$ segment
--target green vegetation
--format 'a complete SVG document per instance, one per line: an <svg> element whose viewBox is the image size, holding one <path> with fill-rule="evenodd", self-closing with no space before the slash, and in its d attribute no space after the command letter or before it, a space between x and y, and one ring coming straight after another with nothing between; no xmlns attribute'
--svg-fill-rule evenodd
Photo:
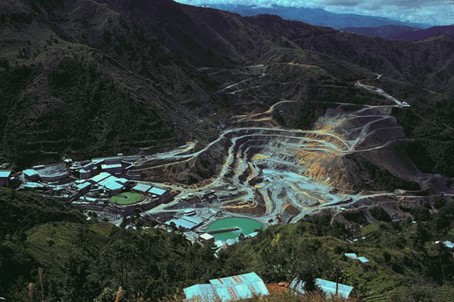
<svg viewBox="0 0 454 302"><path fill-rule="evenodd" d="M116 204L123 205L129 205L137 203L141 201L142 199L142 195L138 193L132 192L124 192L112 197L111 196L111 201Z"/></svg>
<svg viewBox="0 0 454 302"><path fill-rule="evenodd" d="M144 296L150 301L172 294L176 288L181 288L195 282L208 279L217 274L217 263L210 246L191 245L181 234L170 234L160 229L150 229L139 231L130 231L102 222L86 222L81 214L51 201L32 195L0 189L0 271L0 293L10 301L29 301L25 287L30 281L39 285L38 268L43 268L44 274L43 291L36 285L35 295L40 297L43 293L46 301L92 301L105 292L114 292L121 284L125 289L127 301L135 301L136 296Z"/></svg>
<svg viewBox="0 0 454 302"><path fill-rule="evenodd" d="M312 217L308 221L292 225L271 227L265 230L257 240L251 240L230 248L224 257L224 268L233 268L246 271L254 270L268 281L276 282L290 279L297 275L303 276L309 272L327 279L334 280L337 269L341 272L341 282L355 286L356 296L362 299L383 295L389 301L437 301L439 295L445 295L446 288L453 285L454 277L454 258L442 245L432 244L436 240L454 238L449 233L454 224L451 219L454 215L454 204L448 202L439 209L437 214L431 215L428 220L413 224L409 221L394 223L381 222L367 225L357 232L346 231L342 225L335 224L330 225L330 220L323 217ZM370 264L364 265L342 256L347 252L353 252L370 259ZM384 222L389 218L379 210L373 210L373 215L381 217ZM341 238L358 238L357 242L350 243ZM416 208L418 212L426 208ZM226 275L234 271L225 271Z"/></svg>
<svg viewBox="0 0 454 302"><path fill-rule="evenodd" d="M3 273L0 277L0 293L8 299L14 301L27 301L26 285L30 282L40 285L39 268L44 272L43 291L37 285L33 294L37 296L44 294L46 301L113 301L116 289L121 285L125 291L124 301L136 301L139 295L147 301L156 301L165 297L181 296L179 289L214 278L255 271L267 282L291 281L296 275L305 278L313 276L334 280L338 275L341 282L354 286L358 301L449 301L454 283L454 257L441 245L434 244L434 240L454 240L454 203L441 199L435 202L436 211L430 211L427 217L427 207L401 208L422 220L415 224L410 220L391 224L387 215L379 209L371 210L371 215L383 221L367 225L363 219L355 219L364 225L356 231L349 230L339 223L331 223L331 217L323 215L310 217L305 221L290 225L273 226L265 230L256 238L247 240L222 252L218 259L214 257L212 246L191 245L179 232L170 234L163 230L154 228L127 230L93 219L88 223L80 213L67 207L37 196L0 189L0 269ZM370 263L365 265L342 256L347 252L354 252L369 259ZM275 294L264 301L285 301L285 295ZM356 242L346 241L357 238Z"/></svg>
<svg viewBox="0 0 454 302"><path fill-rule="evenodd" d="M415 140L408 147L407 152L411 158L423 172L432 173L436 173L454 178L454 158L452 155L454 151L454 122L452 118L454 114L454 105L452 99L447 98L434 102L430 102L422 100L412 103L411 109L407 110L397 110L393 111L393 115L397 118L399 123L404 129L406 134Z"/></svg>

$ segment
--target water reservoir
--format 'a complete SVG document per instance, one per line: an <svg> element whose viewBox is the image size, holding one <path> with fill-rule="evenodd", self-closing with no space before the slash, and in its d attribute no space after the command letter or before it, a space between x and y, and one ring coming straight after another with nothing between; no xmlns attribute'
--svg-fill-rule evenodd
<svg viewBox="0 0 454 302"><path fill-rule="evenodd" d="M260 222L250 218L231 217L229 218L223 218L215 221L210 224L207 229L207 232L212 234L215 238L215 240L220 240L225 241L229 239L236 239L241 232L245 235L252 233L259 229L261 229L265 226Z"/></svg>

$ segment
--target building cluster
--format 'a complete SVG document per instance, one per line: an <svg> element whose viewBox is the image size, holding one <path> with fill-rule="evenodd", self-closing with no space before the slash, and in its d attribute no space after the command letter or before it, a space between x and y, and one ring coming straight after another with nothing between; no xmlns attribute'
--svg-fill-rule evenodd
<svg viewBox="0 0 454 302"><path fill-rule="evenodd" d="M100 192L102 191L110 196L113 196L118 194L125 190L130 183L130 180L120 177L115 176L108 172L101 172L101 173L88 179L83 179L76 181L74 185L76 190L80 194L84 194L88 192L92 188L96 189Z"/></svg>
<svg viewBox="0 0 454 302"><path fill-rule="evenodd" d="M169 201L171 198L170 192L161 188L159 188L149 184L138 183L133 188L132 186L132 191L137 192L141 194L151 196L152 198L156 198L160 200L161 203L165 203Z"/></svg>
<svg viewBox="0 0 454 302"><path fill-rule="evenodd" d="M258 296L266 296L270 294L264 282L254 271L246 274L210 280L208 284L198 284L185 288L184 291L186 297L185 302L212 302L223 301L221 302L237 301L245 299L249 299Z"/></svg>
<svg viewBox="0 0 454 302"><path fill-rule="evenodd" d="M206 220L193 214L194 215L188 215L186 214L179 218L174 218L166 222L165 225L169 226L173 226L179 229L189 230L193 230L202 225Z"/></svg>
<svg viewBox="0 0 454 302"><path fill-rule="evenodd" d="M261 296L268 296L270 291L264 281L254 272L250 273L211 280L206 284L196 284L183 289L185 296L184 302L230 302L243 300ZM336 297L342 299L348 299L352 297L354 288L351 286L319 278L314 280L316 287L328 298ZM283 283L293 295L297 296L306 294L305 287L305 282L296 277L290 284Z"/></svg>
<svg viewBox="0 0 454 302"><path fill-rule="evenodd" d="M106 172L111 174L115 176L123 176L129 179L134 180L138 180L135 173L131 173L131 168L133 167L133 163L126 160L121 156L114 156L116 157L95 158L91 160L78 162L73 162L72 159L65 158L64 161L66 165L69 169L70 173L76 177L82 179L89 179L94 176L102 172Z"/></svg>
<svg viewBox="0 0 454 302"><path fill-rule="evenodd" d="M8 187L20 190L36 191L48 195L57 200L63 201L93 211L105 211L117 214L130 215L138 205L141 210L147 210L160 204L168 202L173 198L169 191L152 185L136 182L140 180L140 175L131 169L134 165L128 160L134 160L134 157L126 157L120 154L118 156L92 159L85 161L74 161L69 158L63 158L62 162L50 165L37 165L17 173L10 170L0 170L0 187ZM110 198L123 192L135 191L144 197L135 205L124 205L112 204Z"/></svg>

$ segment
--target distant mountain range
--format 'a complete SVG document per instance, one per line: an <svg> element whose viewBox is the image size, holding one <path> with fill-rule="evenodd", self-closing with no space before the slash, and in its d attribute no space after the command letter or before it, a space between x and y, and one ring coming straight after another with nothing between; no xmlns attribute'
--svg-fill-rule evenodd
<svg viewBox="0 0 454 302"><path fill-rule="evenodd" d="M402 26L396 25L384 25L386 26L372 27L353 27L343 28L342 30L346 32L354 33L366 36L377 37L396 40L409 41L413 41L422 40L433 37L441 35L445 35L454 36L454 25L448 26L439 26L433 27L426 29L421 29L413 27Z"/></svg>
<svg viewBox="0 0 454 302"><path fill-rule="evenodd" d="M274 5L270 7L259 7L255 5L246 6L242 5L216 4L207 5L207 6L219 9L237 13L243 16L254 16L262 14L268 14L277 15L285 19L299 21L314 25L331 27L337 29L355 27L379 27L387 25L394 25L419 28L425 28L430 27L430 25L397 21L382 17L372 16L367 16L355 14L341 14L329 12L323 9L317 8L303 8L289 7Z"/></svg>

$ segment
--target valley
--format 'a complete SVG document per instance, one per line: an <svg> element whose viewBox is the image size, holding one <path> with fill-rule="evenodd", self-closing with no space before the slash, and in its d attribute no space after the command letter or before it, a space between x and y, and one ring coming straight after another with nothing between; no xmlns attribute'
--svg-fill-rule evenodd
<svg viewBox="0 0 454 302"><path fill-rule="evenodd" d="M452 193L451 182L451 166L443 165L453 143L448 111L431 105L432 113L418 127L415 117L422 120L425 104L440 102L446 107L452 92L449 88L453 73L450 37L410 44L361 37L329 28L313 26L268 15L245 17L217 10L188 6L165 0L144 3L134 0L124 3L112 0L62 2L48 3L37 0L32 3L8 1L2 4L6 16L1 20L4 47L0 51L3 59L0 72L3 111L0 117L0 161L4 163L5 175L13 175L13 187L48 195L82 210L95 213L118 225L136 214L165 225L193 210L202 222L188 228L202 233L211 220L226 216L252 217L265 225L294 223L316 213L349 213L386 204L386 209L397 221L409 216L398 209L398 205L420 198L430 200L437 196ZM415 157L412 146L421 146L426 138L443 145L438 150L426 149Z"/></svg>
<svg viewBox="0 0 454 302"><path fill-rule="evenodd" d="M208 7L196 7L169 0L0 0L0 271L0 301L115 301L181 301L189 298L188 289L210 288L209 282L229 276L257 275L270 290L278 288L280 293L251 301L312 301L312 294L295 297L289 288L293 279L311 283L313 279L348 285L351 301L451 301L454 277L453 246L454 185L454 36L438 34L429 29L430 37L411 42L358 35L333 28L312 25L267 14L244 16ZM328 18L347 17L342 22L388 22L381 18L359 18L313 10L304 10Z"/></svg>
<svg viewBox="0 0 454 302"><path fill-rule="evenodd" d="M376 190L366 187L367 177L358 182L347 170L348 158L391 151L393 147L409 141L391 114L391 110L412 110L406 102L401 102L380 88L371 85L370 81L379 80L382 76L377 74L364 85L360 80L355 83L359 88L382 97L387 101L361 105L344 101L330 102L337 106L318 119L311 130L294 129L281 125L275 116L286 116L298 106L299 100L279 100L262 112L246 112L232 116L226 123L228 127L214 140L206 144L194 141L165 152L148 154L124 155L94 159L84 166L78 162L72 163L69 180L61 180L64 189L69 191L85 182L82 171L88 165L99 165L104 161L118 160L129 165L121 172L116 172L133 181L121 190L138 192L143 195L138 206L104 206L112 202L105 196L116 196L119 191L105 191L100 194L96 184L88 190L75 195L69 195L68 203L104 218L119 226L123 216L139 210L141 217L151 217L164 224L168 224L172 217L186 217L184 213L193 211L202 223L193 230L200 234L218 217L250 217L266 225L295 223L312 214L326 212L337 214L362 211L369 206L373 208L385 201L386 209L394 219L403 219L407 214L397 209L399 204L421 199L428 200L442 196L452 196L452 190L443 184L445 180L432 175L423 173L409 163L394 163L393 168L385 166L396 177L418 184L419 189L402 187L398 183L390 189ZM135 189L141 186L161 188L170 193L172 198L163 202L150 202L146 192ZM207 177L196 181L190 179L191 174L200 174L200 163L208 158L217 169ZM224 87L221 91L243 91L250 88L247 84L253 77ZM24 177L25 186L19 189L33 189ZM61 190L51 190L57 198L62 195ZM252 67L264 68L264 64ZM42 190L42 186L37 186L36 190Z"/></svg>

